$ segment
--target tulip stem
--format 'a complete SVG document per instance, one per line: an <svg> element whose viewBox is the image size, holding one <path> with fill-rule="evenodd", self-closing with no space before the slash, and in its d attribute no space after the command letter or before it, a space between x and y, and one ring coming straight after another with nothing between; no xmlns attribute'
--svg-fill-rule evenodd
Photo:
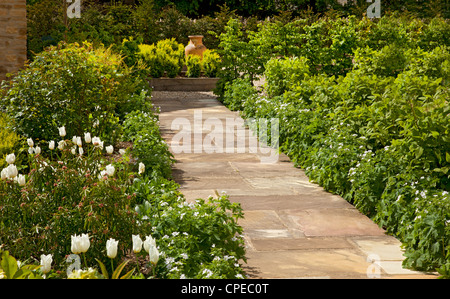
<svg viewBox="0 0 450 299"><path fill-rule="evenodd" d="M112 273L114 273L113 259L111 259L111 265Z"/></svg>

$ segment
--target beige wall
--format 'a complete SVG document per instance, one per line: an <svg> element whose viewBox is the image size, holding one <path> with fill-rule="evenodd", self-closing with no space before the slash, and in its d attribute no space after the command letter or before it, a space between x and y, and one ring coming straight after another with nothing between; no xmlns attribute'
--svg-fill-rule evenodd
<svg viewBox="0 0 450 299"><path fill-rule="evenodd" d="M24 66L26 59L27 46L26 41L27 28L26 11L26 0L0 0L0 81L6 78L6 73L14 73Z"/></svg>

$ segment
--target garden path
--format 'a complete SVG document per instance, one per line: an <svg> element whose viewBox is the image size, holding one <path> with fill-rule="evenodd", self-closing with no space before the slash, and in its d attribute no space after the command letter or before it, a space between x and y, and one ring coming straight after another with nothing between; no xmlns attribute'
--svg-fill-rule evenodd
<svg viewBox="0 0 450 299"><path fill-rule="evenodd" d="M180 184L180 190L189 201L223 192L228 194L231 201L241 203L245 218L240 221L247 247L245 270L249 278L435 278L435 275L407 270L401 267L403 257L399 241L385 232L341 197L324 191L320 186L310 182L302 170L294 166L287 156L280 154L273 163L265 163L276 153L263 145L254 146L255 139L248 129L239 124L240 114L226 109L211 92L152 92L154 107L160 107L160 119L161 133L173 152L176 162L173 168L175 181ZM226 126L228 120L238 121L235 127ZM209 139L215 133L220 133L221 128L224 133ZM219 149L224 153L213 151Z"/></svg>

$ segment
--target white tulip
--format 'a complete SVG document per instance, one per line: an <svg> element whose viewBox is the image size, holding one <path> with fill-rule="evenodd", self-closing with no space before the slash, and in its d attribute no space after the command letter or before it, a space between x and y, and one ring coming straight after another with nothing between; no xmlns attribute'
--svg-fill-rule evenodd
<svg viewBox="0 0 450 299"><path fill-rule="evenodd" d="M76 234L72 236L71 237L71 249L72 253L76 254L80 254L81 253L80 240L80 236L77 236Z"/></svg>
<svg viewBox="0 0 450 299"><path fill-rule="evenodd" d="M20 174L18 176L17 182L18 180L18 184L21 186L24 186L26 183L26 179L24 175Z"/></svg>
<svg viewBox="0 0 450 299"><path fill-rule="evenodd" d="M66 131L64 126L63 126L59 128L59 134L61 137L65 137L66 135Z"/></svg>
<svg viewBox="0 0 450 299"><path fill-rule="evenodd" d="M79 147L78 150L80 156L82 156L84 152L83 148L81 147Z"/></svg>
<svg viewBox="0 0 450 299"><path fill-rule="evenodd" d="M141 174L145 172L145 166L142 162L140 163L139 164L139 169L138 173Z"/></svg>
<svg viewBox="0 0 450 299"><path fill-rule="evenodd" d="M34 148L33 147L29 147L28 152L30 155L34 153Z"/></svg>
<svg viewBox="0 0 450 299"><path fill-rule="evenodd" d="M108 146L105 148L108 154L112 154L114 149L112 145L111 145L109 146Z"/></svg>
<svg viewBox="0 0 450 299"><path fill-rule="evenodd" d="M18 171L17 168L14 164L10 164L7 168L6 166L6 178L13 179L18 175Z"/></svg>
<svg viewBox="0 0 450 299"><path fill-rule="evenodd" d="M151 244L149 251L149 256L150 262L154 265L156 265L159 259L159 252L156 246L152 245Z"/></svg>
<svg viewBox="0 0 450 299"><path fill-rule="evenodd" d="M51 254L47 255L41 255L40 265L42 266L41 269L44 274L48 273L51 270L52 256Z"/></svg>
<svg viewBox="0 0 450 299"><path fill-rule="evenodd" d="M82 234L80 238L80 248L81 252L86 253L90 246L90 242L88 234Z"/></svg>
<svg viewBox="0 0 450 299"><path fill-rule="evenodd" d="M151 246L155 246L156 248L156 241L150 236L146 236L146 240L144 241L143 246L146 252L149 253L150 248Z"/></svg>
<svg viewBox="0 0 450 299"><path fill-rule="evenodd" d="M76 146L74 146L73 148L72 146L71 152L74 156L76 153Z"/></svg>
<svg viewBox="0 0 450 299"><path fill-rule="evenodd" d="M58 149L63 150L66 144L64 140L62 140L58 142Z"/></svg>
<svg viewBox="0 0 450 299"><path fill-rule="evenodd" d="M8 176L7 173L8 172L7 168L4 168L1 172L1 178L2 180L6 180Z"/></svg>
<svg viewBox="0 0 450 299"><path fill-rule="evenodd" d="M139 253L140 252L142 248L143 242L139 235L132 235L133 248L133 252L135 253Z"/></svg>
<svg viewBox="0 0 450 299"><path fill-rule="evenodd" d="M110 164L106 166L106 172L108 176L112 176L114 175L115 169L113 165Z"/></svg>
<svg viewBox="0 0 450 299"><path fill-rule="evenodd" d="M49 149L52 150L55 148L55 142L54 141L50 141L49 144Z"/></svg>
<svg viewBox="0 0 450 299"><path fill-rule="evenodd" d="M38 146L37 145L34 149L35 154L40 154L41 152L41 148Z"/></svg>
<svg viewBox="0 0 450 299"><path fill-rule="evenodd" d="M77 136L73 136L72 139L73 144L77 144L77 139L78 137Z"/></svg>
<svg viewBox="0 0 450 299"><path fill-rule="evenodd" d="M6 158L6 162L9 164L13 164L15 162L15 158L16 158L14 153L7 155Z"/></svg>
<svg viewBox="0 0 450 299"><path fill-rule="evenodd" d="M112 259L116 257L117 256L117 252L118 242L120 242L115 240L111 238L106 242L107 256Z"/></svg>
<svg viewBox="0 0 450 299"><path fill-rule="evenodd" d="M92 141L91 134L89 133L85 133L84 135L85 141L86 143L90 143Z"/></svg>
<svg viewBox="0 0 450 299"><path fill-rule="evenodd" d="M30 137L29 139L28 137L27 142L29 146L29 147L33 147L34 145L34 143L32 139Z"/></svg>

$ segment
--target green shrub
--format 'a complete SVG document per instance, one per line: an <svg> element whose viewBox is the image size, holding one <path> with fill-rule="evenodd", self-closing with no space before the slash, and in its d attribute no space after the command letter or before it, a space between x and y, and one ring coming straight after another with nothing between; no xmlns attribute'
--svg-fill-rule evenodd
<svg viewBox="0 0 450 299"><path fill-rule="evenodd" d="M201 76L202 68L201 59L199 56L195 55L188 55L186 58L186 65L187 69L186 76L190 78L197 78Z"/></svg>
<svg viewBox="0 0 450 299"><path fill-rule="evenodd" d="M142 56L143 60L148 66L151 77L156 78L160 78L166 73L168 77L173 78L177 76L180 72L184 62L184 46L176 41L173 39L160 40L155 44L149 45L143 44L139 45L139 50L138 55Z"/></svg>
<svg viewBox="0 0 450 299"><path fill-rule="evenodd" d="M132 153L138 160L146 165L145 173L153 177L171 177L171 166L173 162L172 156L168 150L168 146L164 141L160 135L157 116L149 112L136 110L127 115L123 125L124 129L124 141L133 141L133 149Z"/></svg>
<svg viewBox="0 0 450 299"><path fill-rule="evenodd" d="M217 51L207 49L203 54L203 59L201 63L201 67L203 71L205 76L210 77L216 77L218 73L221 60L219 54L215 52Z"/></svg>
<svg viewBox="0 0 450 299"><path fill-rule="evenodd" d="M71 235L89 234L91 245L85 261L91 265L96 264L95 258L109 263L104 252L107 239L112 238L120 240L118 254L119 258L124 256L130 247L132 234L147 234L150 226L138 223L137 215L133 209L136 204L136 198L126 191L135 173L129 170L129 157L123 156L113 162L104 153L103 145L95 144L93 138L90 144L83 139L74 144L72 140L64 140L64 148L54 148L47 157L41 154L30 154L31 161L30 170L26 175L23 186L19 180L8 179L0 181L0 194L1 218L0 241L12 255L19 259L39 260L40 254L53 254L55 269L63 269L67 267L65 256L71 253ZM63 143L57 143L59 147Z"/></svg>
<svg viewBox="0 0 450 299"><path fill-rule="evenodd" d="M58 127L66 126L68 136L80 135L87 130L100 137L111 142L117 138L120 129L117 111L123 102L128 101L128 96L134 92L135 83L129 75L129 70L122 68L122 62L120 56L107 49L101 47L95 49L88 43L81 45L75 44L62 44L50 48L36 56L36 59L16 75L5 88L7 93L1 99L1 105L5 108L14 124L14 130L19 134L37 141L42 140L54 140L58 135Z"/></svg>
<svg viewBox="0 0 450 299"><path fill-rule="evenodd" d="M19 151L22 139L22 138L11 130L12 125L7 115L1 112L0 113L0 170L7 166L6 159L5 161L6 155ZM18 158L16 156L16 161Z"/></svg>
<svg viewBox="0 0 450 299"><path fill-rule="evenodd" d="M269 96L277 96L283 94L287 90L291 88L296 84L305 78L309 73L308 59L301 57L290 57L292 58L277 59L271 58L267 63L265 67L266 69L265 73L266 83L266 90Z"/></svg>

